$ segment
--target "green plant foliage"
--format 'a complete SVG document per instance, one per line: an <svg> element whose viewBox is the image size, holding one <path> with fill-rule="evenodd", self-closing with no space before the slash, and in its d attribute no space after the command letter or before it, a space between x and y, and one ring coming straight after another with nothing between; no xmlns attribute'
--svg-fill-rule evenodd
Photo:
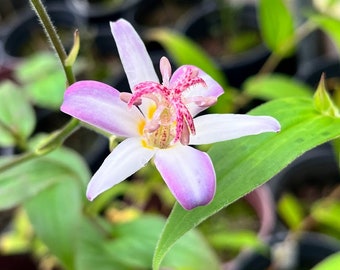
<svg viewBox="0 0 340 270"><path fill-rule="evenodd" d="M208 237L209 242L215 247L219 249L230 249L239 251L244 248L249 248L261 250L261 249L265 249L266 245L259 239L255 232L239 230L241 231L236 231L231 232L226 230L222 232L214 233Z"/></svg>
<svg viewBox="0 0 340 270"><path fill-rule="evenodd" d="M51 252L58 257L64 266L68 269L75 269L75 256L79 231L79 227L81 220L81 200L82 202L81 190L78 183L74 177L64 177L63 180L49 187L25 202L24 206L28 214L30 220L37 235L48 247Z"/></svg>
<svg viewBox="0 0 340 270"><path fill-rule="evenodd" d="M283 129L279 134L268 133L255 136L249 136L234 140L218 143L212 146L208 153L211 157L216 171L217 179L217 189L215 197L211 204L188 212L176 204L168 220L157 246L153 260L154 270L158 268L165 255L173 244L187 232L207 218L257 187L267 181L305 151L339 136L340 124L340 119L338 118L321 115L314 109L313 99L307 98L289 98L271 101L253 110L250 114L257 115L270 115L278 119Z"/></svg>
<svg viewBox="0 0 340 270"><path fill-rule="evenodd" d="M108 238L103 237L90 222L83 223L83 229L78 252L78 265L77 269L86 270L99 269L104 270L119 269L151 269L153 252L160 234L165 224L165 218L154 215L143 215L130 221L111 225L112 237ZM172 269L186 269L191 270L219 269L219 262L216 256L206 242L198 232L193 230L176 243L171 251L168 253L163 262L162 267Z"/></svg>
<svg viewBox="0 0 340 270"><path fill-rule="evenodd" d="M80 228L80 236L78 246L76 253L76 269L83 270L91 270L95 269L106 270L126 270L127 268L116 260L116 256L119 256L119 254L112 254L110 250L107 247L108 240L106 236L98 228L96 223L92 222L88 219L83 219Z"/></svg>
<svg viewBox="0 0 340 270"><path fill-rule="evenodd" d="M251 97L255 98L259 98L265 100L269 100L281 98L294 97L312 97L313 91L309 86L299 81L293 79L287 76L279 74L271 74L267 75L251 77L247 79L244 85L244 89L245 93Z"/></svg>
<svg viewBox="0 0 340 270"><path fill-rule="evenodd" d="M321 262L311 269L314 270L336 270L339 268L340 260L340 252L336 253L331 255Z"/></svg>
<svg viewBox="0 0 340 270"><path fill-rule="evenodd" d="M314 204L312 208L311 215L315 221L316 220L319 224L325 225L328 227L340 232L340 229L338 225L340 224L340 204L338 201L329 199L329 200L324 199Z"/></svg>
<svg viewBox="0 0 340 270"><path fill-rule="evenodd" d="M285 4L283 0L259 0L259 21L261 34L264 41L270 50L274 53L279 55L283 57L287 57L293 52L294 24L292 15Z"/></svg>
<svg viewBox="0 0 340 270"><path fill-rule="evenodd" d="M324 75L322 75L321 79L318 86L314 96L314 105L317 111L324 115L333 116L339 116L339 112L337 107L334 103L330 96L327 92Z"/></svg>
<svg viewBox="0 0 340 270"><path fill-rule="evenodd" d="M16 75L20 82L24 85L23 87L26 94L32 102L39 106L50 109L59 109L63 99L63 95L66 87L66 81L65 76L55 55L44 51L43 53L35 54L26 59L18 68L16 71Z"/></svg>
<svg viewBox="0 0 340 270"><path fill-rule="evenodd" d="M8 80L0 84L0 146L13 146L18 144L20 145L27 138L31 135L35 126L35 118L33 109L20 90L18 86ZM23 116L25 117L23 120Z"/></svg>
<svg viewBox="0 0 340 270"><path fill-rule="evenodd" d="M302 206L299 202L297 198L290 194L284 194L280 199L278 203L278 212L280 216L288 226L290 228L294 230L294 229L298 229L305 216L304 210Z"/></svg>
<svg viewBox="0 0 340 270"><path fill-rule="evenodd" d="M88 182L89 174L87 167L79 156L70 150L62 149L58 149L58 150L39 158L25 162L11 169L6 170L0 174L0 196L1 194L0 207L1 210L12 208L32 197L37 195L43 190L59 182L67 180L72 181L76 180L79 184L78 186L84 191L86 182ZM15 157L3 158L0 161L1 165ZM69 199L65 196L65 200Z"/></svg>

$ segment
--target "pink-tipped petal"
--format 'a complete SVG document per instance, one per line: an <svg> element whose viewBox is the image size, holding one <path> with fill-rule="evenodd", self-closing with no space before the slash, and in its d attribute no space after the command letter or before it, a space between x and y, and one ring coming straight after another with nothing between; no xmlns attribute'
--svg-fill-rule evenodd
<svg viewBox="0 0 340 270"><path fill-rule="evenodd" d="M206 73L200 69L196 67L193 67L198 69L199 70L198 75L198 77L202 78L205 82L206 83L206 87L200 84L189 88L188 91L183 92L183 97L185 98L189 98L198 96L205 97L214 97L216 98L223 94L224 92L223 88L210 76ZM171 78L170 84L172 85L173 84L181 77L184 72L185 68L189 66L185 65L180 67L176 70ZM187 104L189 110L193 116L197 115L200 112L207 108L205 107L201 107L194 103L191 103Z"/></svg>
<svg viewBox="0 0 340 270"><path fill-rule="evenodd" d="M177 200L185 209L190 210L196 207L208 204L214 197L216 185L216 178L214 169L210 157L205 153L191 147L179 144L171 148L157 151L155 155L154 161L157 168L172 193Z"/></svg>
<svg viewBox="0 0 340 270"><path fill-rule="evenodd" d="M143 167L151 159L154 154L154 151L148 148L142 146L140 138L128 138L119 144L110 154L104 161L100 168L98 170L93 176L87 187L87 199L92 200L98 196L98 195L124 180Z"/></svg>
<svg viewBox="0 0 340 270"><path fill-rule="evenodd" d="M117 136L128 137L139 136L138 129L138 123L143 120L143 116L136 107L128 108L127 104L120 99L118 91L110 86L100 82L94 81L79 81L68 87L64 95L64 100L60 110L80 120Z"/></svg>
<svg viewBox="0 0 340 270"><path fill-rule="evenodd" d="M154 68L150 57L147 51L143 42L140 37L131 24L127 21L123 19L120 19L115 22L110 22L111 30L117 46L121 61L128 79L131 91L133 91L135 85L142 82L147 81L160 82Z"/></svg>
<svg viewBox="0 0 340 270"><path fill-rule="evenodd" d="M279 122L275 118L268 116L256 116L237 114L210 114L196 117L194 121L197 134L190 137L190 144L197 145L214 143L216 142L234 139L245 136L258 134L266 132L279 132L281 128Z"/></svg>

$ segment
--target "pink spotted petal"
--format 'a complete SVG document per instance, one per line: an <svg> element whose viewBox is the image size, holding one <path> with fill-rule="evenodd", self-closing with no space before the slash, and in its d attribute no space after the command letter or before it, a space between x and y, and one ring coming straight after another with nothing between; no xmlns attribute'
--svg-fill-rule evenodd
<svg viewBox="0 0 340 270"><path fill-rule="evenodd" d="M135 85L141 82L147 81L160 82L154 68L150 57L147 51L143 42L140 37L131 24L127 21L123 19L120 19L115 22L110 22L111 30L117 46L121 61L128 79L131 91L133 91Z"/></svg>
<svg viewBox="0 0 340 270"><path fill-rule="evenodd" d="M141 144L140 138L128 138L119 144L110 154L105 160L101 166L98 170L93 176L87 187L87 196L89 200L92 200L98 196L98 195L124 180L143 167L151 159L154 154L154 151L148 148L143 147Z"/></svg>
<svg viewBox="0 0 340 270"><path fill-rule="evenodd" d="M182 206L185 209L190 210L196 207L208 204L213 198L215 193L216 179L215 172L210 157L205 153L191 147L178 144L175 147L157 151L154 160L156 166L173 195Z"/></svg>
<svg viewBox="0 0 340 270"><path fill-rule="evenodd" d="M196 135L190 137L190 144L197 145L214 143L216 142L234 139L245 136L258 134L266 132L279 132L281 128L279 122L275 118L268 116L256 116L237 114L208 114L195 118L194 120L196 131Z"/></svg>
<svg viewBox="0 0 340 270"><path fill-rule="evenodd" d="M64 100L60 110L80 120L117 136L130 137L139 136L138 129L138 123L143 120L143 117L139 110L135 107L129 109L126 103L120 100L118 91L110 86L100 82L94 81L79 81L68 87L64 95Z"/></svg>
<svg viewBox="0 0 340 270"><path fill-rule="evenodd" d="M198 69L199 71L198 76L202 78L205 82L207 86L207 87L202 86L204 85L197 85L194 87L189 88L188 91L183 92L183 97L189 98L198 96L205 97L213 97L217 98L222 94L224 93L223 88L210 76L206 73L200 69ZM178 80L183 74L186 67L189 67L185 65L180 67L174 72L170 82L171 85L175 84L176 80ZM197 114L202 111L207 107L201 107L197 105L194 103L190 103L187 105L189 110L193 116L197 115ZM198 67L193 67L196 68Z"/></svg>

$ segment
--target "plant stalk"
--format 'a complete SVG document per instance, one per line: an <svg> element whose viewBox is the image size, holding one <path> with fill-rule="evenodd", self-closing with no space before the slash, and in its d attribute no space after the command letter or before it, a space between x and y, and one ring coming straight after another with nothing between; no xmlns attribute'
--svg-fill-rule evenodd
<svg viewBox="0 0 340 270"><path fill-rule="evenodd" d="M57 54L60 60L66 76L68 84L69 85L73 84L75 82L75 78L71 68L65 65L65 61L67 57L67 55L64 48L62 43L52 22L46 10L46 9L42 3L41 0L30 0L31 5L40 20L46 35Z"/></svg>

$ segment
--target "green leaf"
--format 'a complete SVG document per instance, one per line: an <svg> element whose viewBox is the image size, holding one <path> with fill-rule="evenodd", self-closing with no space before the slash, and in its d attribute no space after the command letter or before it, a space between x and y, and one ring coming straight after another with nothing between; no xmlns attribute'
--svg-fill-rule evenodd
<svg viewBox="0 0 340 270"><path fill-rule="evenodd" d="M285 167L296 158L308 150L335 138L340 135L340 118L319 115L315 109L311 98L288 98L271 101L253 110L250 114L257 115L270 115L276 118L281 123L282 129L279 134L267 133L214 144L208 152L212 159L215 168L217 179L217 188L215 198L209 205L189 211L185 210L176 203L169 218L156 248L153 262L154 270L158 268L165 255L173 244L187 232L215 213L267 181Z"/></svg>
<svg viewBox="0 0 340 270"><path fill-rule="evenodd" d="M16 75L21 83L23 84L27 96L37 105L50 109L59 109L62 102L64 93L66 86L66 81L64 73L55 55L51 53L44 52L44 53L35 54L26 59L18 68L16 71Z"/></svg>
<svg viewBox="0 0 340 270"><path fill-rule="evenodd" d="M325 199L318 202L313 205L311 212L311 216L320 224L326 225L327 227L332 228L335 230L340 231L338 224L340 224L340 202L335 200L329 200Z"/></svg>
<svg viewBox="0 0 340 270"><path fill-rule="evenodd" d="M310 16L311 21L318 25L318 27L322 29L333 41L339 53L340 51L340 34L339 30L340 26L340 21L337 19L324 15L314 15Z"/></svg>
<svg viewBox="0 0 340 270"><path fill-rule="evenodd" d="M299 204L299 201L293 195L289 194L284 194L280 199L279 203L277 208L281 218L285 221L289 228L293 229L293 230L298 228L301 224L305 216L305 214L301 204Z"/></svg>
<svg viewBox="0 0 340 270"><path fill-rule="evenodd" d="M114 226L114 240L107 244L107 248L111 253L113 258L118 261L127 266L128 269L151 269L153 252L160 234L165 223L164 219L160 217L147 215L126 223L118 224ZM219 263L215 255L200 234L196 231L192 231L177 242L173 249L168 254L163 262L162 267L172 269L186 269L191 270L219 269Z"/></svg>
<svg viewBox="0 0 340 270"><path fill-rule="evenodd" d="M339 112L338 109L332 100L330 96L327 91L325 83L325 78L324 73L321 77L319 84L316 91L314 95L314 104L317 111L324 115L333 116L339 116Z"/></svg>
<svg viewBox="0 0 340 270"><path fill-rule="evenodd" d="M157 29L153 29L148 32L148 39L159 41L162 45L169 53L171 55L178 66L183 65L191 64L197 66L203 70L218 82L223 88L227 88L227 83L224 74L220 71L218 67L210 58L205 52L205 51L189 38L177 32L168 29L162 28Z"/></svg>
<svg viewBox="0 0 340 270"><path fill-rule="evenodd" d="M66 59L65 60L65 66L72 67L74 64L77 58L79 52L80 46L80 42L79 31L77 30L75 30L74 35L74 40L72 48L69 53Z"/></svg>
<svg viewBox="0 0 340 270"><path fill-rule="evenodd" d="M259 0L259 20L260 28L262 35L264 41L270 50L279 55L283 57L287 57L292 53L293 49L294 25L293 18L289 10L285 4L283 0Z"/></svg>
<svg viewBox="0 0 340 270"><path fill-rule="evenodd" d="M66 179L77 179L79 182L78 188L82 188L83 192L85 189L85 183L88 182L89 176L89 172L86 166L80 157L75 152L64 149L59 149L45 156L28 161L5 171L0 174L0 210L8 209L14 207L37 194L50 186ZM10 160L12 158L2 158L0 161L0 165Z"/></svg>
<svg viewBox="0 0 340 270"><path fill-rule="evenodd" d="M311 269L314 270L335 270L339 269L340 259L340 252L333 254L329 256L321 262Z"/></svg>
<svg viewBox="0 0 340 270"><path fill-rule="evenodd" d="M4 81L0 86L0 146L12 146L19 145L29 137L33 131L35 124L35 119L34 112L31 106L20 91L18 86L8 81ZM23 115L25 118L23 121Z"/></svg>
<svg viewBox="0 0 340 270"><path fill-rule="evenodd" d="M259 98L265 100L269 100L281 98L294 97L312 97L313 91L310 87L305 84L290 77L284 75L274 74L270 74L257 77L252 77L246 80L244 85L244 89L245 93L254 98Z"/></svg>
<svg viewBox="0 0 340 270"><path fill-rule="evenodd" d="M80 229L81 233L77 250L76 265L76 269L83 270L91 270L95 269L106 270L127 270L127 267L122 264L115 259L116 253L114 257L107 247L107 243L108 241L98 228L94 222L93 223L86 219L83 219Z"/></svg>
<svg viewBox="0 0 340 270"><path fill-rule="evenodd" d="M30 220L37 235L47 246L52 253L58 257L66 269L75 269L75 259L76 249L79 238L79 228L81 220L82 209L81 204L82 198L81 190L75 177L65 176L62 181L61 181L40 192L29 200L25 202L24 206L28 214Z"/></svg>
<svg viewBox="0 0 340 270"><path fill-rule="evenodd" d="M239 251L244 248L263 249L267 246L261 241L256 233L251 231L223 231L224 232L215 233L209 236L208 241L212 243L214 247L221 249L230 249Z"/></svg>

